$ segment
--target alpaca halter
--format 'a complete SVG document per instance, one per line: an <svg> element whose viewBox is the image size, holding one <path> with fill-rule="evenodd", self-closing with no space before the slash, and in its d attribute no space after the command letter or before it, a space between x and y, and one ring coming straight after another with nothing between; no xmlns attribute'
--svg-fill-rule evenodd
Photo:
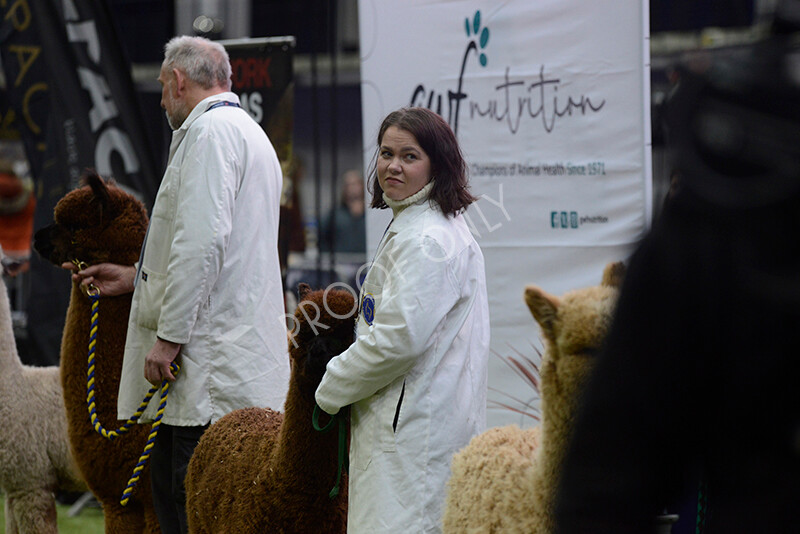
<svg viewBox="0 0 800 534"><path fill-rule="evenodd" d="M329 431L334 423L338 424L338 451L337 474L336 482L329 494L330 500L339 495L341 478L343 470L348 470L348 459L346 450L347 446L346 440L347 434L346 415L342 413L331 415L331 420L323 427L319 425L319 416L322 411L320 407L315 404L314 410L312 416L312 424L314 429L324 433Z"/></svg>
<svg viewBox="0 0 800 534"><path fill-rule="evenodd" d="M138 409L122 426L115 430L106 430L99 421L96 410L94 383L95 363L95 350L98 326L99 290L90 286L87 295L91 301L91 316L90 337L88 349L87 388L87 405L92 426L96 432L111 441L125 433L137 422L144 412L149 402L159 388L155 386L149 389ZM143 451L134 469L121 498L120 503L123 507L127 505L140 478L142 472L148 460L156 438L166 406L169 392L170 382L164 379L160 387L160 403ZM169 365L173 375L177 375L180 367L177 363L173 362ZM72 260L81 269L86 267L85 263ZM82 268L79 263L83 264Z"/></svg>
<svg viewBox="0 0 800 534"><path fill-rule="evenodd" d="M82 292L89 297L93 297L95 296L99 297L100 293L99 289L94 284L90 284L87 286L80 285ZM85 269L90 265L76 258L70 261L77 267L80 272Z"/></svg>

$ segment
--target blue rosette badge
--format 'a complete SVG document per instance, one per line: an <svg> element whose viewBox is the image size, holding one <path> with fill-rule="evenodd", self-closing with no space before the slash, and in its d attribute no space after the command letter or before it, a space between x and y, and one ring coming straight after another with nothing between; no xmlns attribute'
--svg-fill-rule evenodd
<svg viewBox="0 0 800 534"><path fill-rule="evenodd" d="M374 296L370 293L366 293L362 300L361 306L362 316L367 324L371 326L374 320L375 306L375 301Z"/></svg>

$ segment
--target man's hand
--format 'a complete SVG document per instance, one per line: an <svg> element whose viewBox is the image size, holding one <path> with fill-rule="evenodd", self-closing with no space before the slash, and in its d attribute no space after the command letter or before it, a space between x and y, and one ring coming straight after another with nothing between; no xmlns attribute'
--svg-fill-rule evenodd
<svg viewBox="0 0 800 534"><path fill-rule="evenodd" d="M86 288L93 284L99 291L101 296L115 296L133 292L134 288L134 279L136 275L136 269L132 266L126 266L109 263L103 263L91 266L79 271L73 263L66 262L61 265L62 268L73 271L72 279Z"/></svg>
<svg viewBox="0 0 800 534"><path fill-rule="evenodd" d="M175 377L170 369L170 364L174 361L178 354L182 345L158 338L156 343L146 356L144 370L144 376L149 382L155 386L159 386L164 379L170 382L174 381Z"/></svg>

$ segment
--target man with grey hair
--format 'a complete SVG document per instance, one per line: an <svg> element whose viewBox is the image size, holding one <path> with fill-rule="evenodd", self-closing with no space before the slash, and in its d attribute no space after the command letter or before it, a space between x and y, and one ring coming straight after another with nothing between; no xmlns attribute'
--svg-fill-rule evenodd
<svg viewBox="0 0 800 534"><path fill-rule="evenodd" d="M132 416L150 385L171 380L169 399L150 458L153 495L162 533L186 532L184 477L193 449L207 426L232 410L252 406L282 409L288 387L289 371L283 298L277 243L282 175L276 153L262 128L239 106L239 99L231 90L231 69L228 54L220 44L200 37L181 36L169 40L158 79L162 86L162 104L173 133L166 170L153 207L148 232L138 266L93 265L73 275L83 284L94 284L105 297L133 291L118 405L120 420ZM154 399L142 419L154 419L158 399ZM177 376L169 369L173 361L181 366Z"/></svg>

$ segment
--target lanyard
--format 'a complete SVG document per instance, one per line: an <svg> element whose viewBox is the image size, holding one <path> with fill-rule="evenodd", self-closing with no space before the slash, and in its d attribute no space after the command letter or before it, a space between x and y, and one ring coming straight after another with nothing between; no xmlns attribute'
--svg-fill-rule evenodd
<svg viewBox="0 0 800 534"><path fill-rule="evenodd" d="M229 106L238 108L242 107L238 103L229 101L219 101L221 102L214 103L214 104L207 108L206 112L210 111L213 109L223 106Z"/></svg>

